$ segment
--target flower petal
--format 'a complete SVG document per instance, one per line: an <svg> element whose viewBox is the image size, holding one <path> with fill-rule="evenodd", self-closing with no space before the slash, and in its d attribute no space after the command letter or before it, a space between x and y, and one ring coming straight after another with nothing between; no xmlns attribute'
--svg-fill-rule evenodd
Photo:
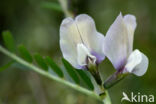
<svg viewBox="0 0 156 104"><path fill-rule="evenodd" d="M90 54L89 50L82 44L78 44L77 46L78 58L77 56L78 63L80 66L84 66L87 65L87 57L91 57L89 58L93 59L94 64L96 60L96 57Z"/></svg>
<svg viewBox="0 0 156 104"><path fill-rule="evenodd" d="M103 60L105 56L104 57L103 49L104 35L98 32L97 32L94 21L91 17L85 14L80 14L82 15L77 16L75 20L80 33L85 46L87 46L87 47L92 53L96 53L99 58L97 57L98 59L96 60L101 61Z"/></svg>
<svg viewBox="0 0 156 104"><path fill-rule="evenodd" d="M101 45L104 39L104 36L96 31L95 24L92 18L89 16L85 14L80 14L82 15L77 16L74 21L73 19L68 17L69 18L64 19L60 27L60 44L61 50L63 54L63 57L68 61L76 68L80 67L77 61L77 54L78 56L77 49L77 44L81 44L80 43L84 44L89 51L90 53L94 52L102 57L100 60L104 59L103 49L102 48L103 46Z"/></svg>
<svg viewBox="0 0 156 104"><path fill-rule="evenodd" d="M112 63L115 68L116 69L118 70L124 66L127 59L127 58L131 52L132 51L133 37L134 32L135 28L134 26L135 19L134 19L135 17L131 15L127 15L123 17L121 13L119 15L114 22L110 27L106 35L104 43L104 52L105 54Z"/></svg>
<svg viewBox="0 0 156 104"><path fill-rule="evenodd" d="M133 50L133 42L134 32L136 28L136 24L137 26L136 21L136 20L135 16L128 14L129 15L125 15L123 19L124 20L124 24L125 24L127 28L127 32L128 34L127 33L128 37L128 44L127 42L128 46L128 51L127 49L129 55Z"/></svg>
<svg viewBox="0 0 156 104"><path fill-rule="evenodd" d="M73 19L69 17L67 18L65 18L62 23L60 27L60 46L63 56L68 62L72 64L72 66L76 68L80 66L78 64L77 61L77 51L76 46L77 48L77 43L81 43L81 39L79 38L79 34L77 28Z"/></svg>
<svg viewBox="0 0 156 104"><path fill-rule="evenodd" d="M138 76L140 76L144 75L147 70L148 66L148 58L142 53L138 50L134 50L130 55L127 61L127 63L125 67L126 71L127 71L134 74Z"/></svg>
<svg viewBox="0 0 156 104"><path fill-rule="evenodd" d="M96 37L92 37L92 42L90 43L92 47L92 49L91 54L95 56L96 56L97 60L97 63L99 63L105 59L105 56L103 51L104 45L104 35L98 32L97 31Z"/></svg>

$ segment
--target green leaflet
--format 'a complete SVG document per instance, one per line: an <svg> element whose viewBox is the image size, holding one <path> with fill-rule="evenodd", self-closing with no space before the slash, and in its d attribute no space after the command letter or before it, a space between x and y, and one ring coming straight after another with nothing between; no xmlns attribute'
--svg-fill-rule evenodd
<svg viewBox="0 0 156 104"><path fill-rule="evenodd" d="M0 67L0 72L10 67L14 62L13 60L4 65Z"/></svg>
<svg viewBox="0 0 156 104"><path fill-rule="evenodd" d="M41 5L41 7L48 9L54 10L60 12L62 12L62 8L61 8L60 4L52 2L42 2Z"/></svg>
<svg viewBox="0 0 156 104"><path fill-rule="evenodd" d="M76 73L74 68L64 59L62 59L63 65L64 63L65 68L70 76L77 85L78 83L79 85L80 81Z"/></svg>
<svg viewBox="0 0 156 104"><path fill-rule="evenodd" d="M18 49L20 53L20 54L23 58L24 59L29 62L32 63L33 60L31 55L27 49L26 49L24 45L19 45Z"/></svg>
<svg viewBox="0 0 156 104"><path fill-rule="evenodd" d="M37 63L41 68L47 71L48 71L48 67L45 61L41 55L39 54L35 54L34 56Z"/></svg>
<svg viewBox="0 0 156 104"><path fill-rule="evenodd" d="M15 52L16 48L15 44L14 39L10 31L6 30L8 31L3 31L2 36L3 34L3 39L5 47L6 46L9 51L14 52Z"/></svg>
<svg viewBox="0 0 156 104"><path fill-rule="evenodd" d="M47 63L56 74L60 77L64 77L63 73L60 67L59 67L48 55L45 59Z"/></svg>
<svg viewBox="0 0 156 104"><path fill-rule="evenodd" d="M86 84L91 90L94 90L94 87L91 81L91 80L88 75L83 71L85 70L77 70L78 73L83 80Z"/></svg>

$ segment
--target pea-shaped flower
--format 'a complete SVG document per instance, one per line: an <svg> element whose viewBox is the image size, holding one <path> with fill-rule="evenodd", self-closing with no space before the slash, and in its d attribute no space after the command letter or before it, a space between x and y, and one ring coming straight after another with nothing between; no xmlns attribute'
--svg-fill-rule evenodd
<svg viewBox="0 0 156 104"><path fill-rule="evenodd" d="M104 46L104 52L106 56L110 60L117 71L117 73L111 77L112 79L110 80L112 80L116 77L120 77L116 74L132 73L138 76L140 76L144 75L147 70L148 66L148 58L141 52L137 49L133 51L133 39L134 33L136 26L136 20L135 16L131 15L128 15L122 16L121 12L114 22L110 27L105 37ZM109 82L110 78L109 80L106 82Z"/></svg>
<svg viewBox="0 0 156 104"><path fill-rule="evenodd" d="M73 19L69 17L64 19L60 27L60 45L63 56L72 66L78 69L88 69L88 67L96 65L100 63L105 57L103 53L103 47L104 37L101 33L97 32L94 21L91 17L85 14L80 14L82 15L78 15L75 19Z"/></svg>

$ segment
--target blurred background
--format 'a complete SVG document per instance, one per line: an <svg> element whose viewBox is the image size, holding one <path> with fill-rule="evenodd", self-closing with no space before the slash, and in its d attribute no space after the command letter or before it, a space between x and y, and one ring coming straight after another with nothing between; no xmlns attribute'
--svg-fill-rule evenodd
<svg viewBox="0 0 156 104"><path fill-rule="evenodd" d="M148 56L149 60L149 67L147 73L141 77L137 77L133 75L130 75L113 87L109 89L110 94L113 104L119 104L122 97L122 93L124 90L129 96L131 92L144 94L149 95L156 95L156 68L156 28L156 14L155 12L156 8L155 4L156 4L155 0L91 0L71 0L69 3L69 9L76 14L86 13L93 17L96 23L97 30L105 34L110 26L121 11L123 15L128 14L132 14L136 16L137 20L137 28L135 32L134 41L134 49L136 48L140 50ZM17 44L23 44L29 49L31 53L37 52L44 56L49 55L60 65L62 56L59 45L59 27L64 15L60 10L50 8L48 5L49 2L60 3L56 0L0 0L0 33L1 34L3 30L10 30L13 34L15 38ZM90 97L76 91L68 87L54 81L48 79L44 77L26 69L20 69L16 67L12 67L0 72L0 104L99 104L100 102ZM102 62L100 66L100 70L104 80L115 71L111 63L107 59ZM0 67L10 59L0 53ZM0 42L2 45L2 36L0 35ZM123 104L128 104L127 102L123 102Z"/></svg>

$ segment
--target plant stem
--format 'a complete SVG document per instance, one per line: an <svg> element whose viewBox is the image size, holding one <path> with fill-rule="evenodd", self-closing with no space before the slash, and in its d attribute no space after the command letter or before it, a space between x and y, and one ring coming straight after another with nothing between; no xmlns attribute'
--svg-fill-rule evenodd
<svg viewBox="0 0 156 104"><path fill-rule="evenodd" d="M112 104L111 101L109 94L107 90L105 90L105 94L106 94L105 98L103 99L103 103L106 104Z"/></svg>
<svg viewBox="0 0 156 104"><path fill-rule="evenodd" d="M91 91L79 86L80 85L73 84L67 81L66 81L63 79L56 76L52 76L51 74L32 64L27 62L13 53L10 52L4 48L0 45L0 52L1 52L7 56L11 58L20 64L21 64L30 69L44 76L56 81L72 88L83 93L87 95L95 98L96 99L101 100L100 98L95 92Z"/></svg>
<svg viewBox="0 0 156 104"><path fill-rule="evenodd" d="M101 93L98 95L101 97L103 104L112 104L111 101L108 91L105 89L104 88L102 85L100 86L99 86L101 90Z"/></svg>
<svg viewBox="0 0 156 104"><path fill-rule="evenodd" d="M68 9L68 0L57 0L59 1L64 13L66 17L74 17L74 16Z"/></svg>
<svg viewBox="0 0 156 104"><path fill-rule="evenodd" d="M122 73L118 71L116 72L112 75L105 81L103 86L104 86L105 89L107 89L111 87L126 77L129 73Z"/></svg>

